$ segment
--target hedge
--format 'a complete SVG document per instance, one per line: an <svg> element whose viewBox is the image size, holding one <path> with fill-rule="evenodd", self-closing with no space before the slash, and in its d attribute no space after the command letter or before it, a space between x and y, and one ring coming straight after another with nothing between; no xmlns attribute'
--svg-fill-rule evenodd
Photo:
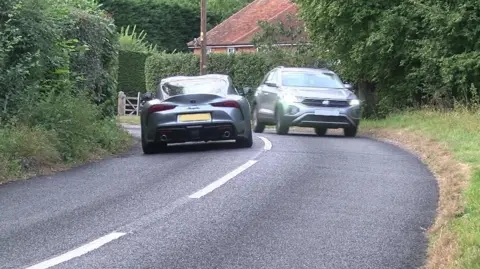
<svg viewBox="0 0 480 269"><path fill-rule="evenodd" d="M119 61L118 84L118 91L122 91L128 96L136 96L138 92L145 92L146 88L145 83L145 62L148 56L148 54L140 52L126 51L119 51Z"/></svg>
<svg viewBox="0 0 480 269"><path fill-rule="evenodd" d="M53 90L57 92L64 91L87 93L89 98L102 108L104 113L112 115L114 111L117 81L118 55L118 37L111 19L105 17L92 0L46 0L42 1L28 0L9 0L0 2L0 108L0 119L7 120L17 113L22 107L38 100L39 95Z"/></svg>
<svg viewBox="0 0 480 269"><path fill-rule="evenodd" d="M115 112L118 66L118 35L111 18L105 16L95 0L0 0L0 182L44 171L53 171L59 168L78 164L124 150L130 145L131 137L126 131L121 129L113 118Z"/></svg>
<svg viewBox="0 0 480 269"><path fill-rule="evenodd" d="M277 66L312 67L323 67L326 65L311 55L302 55L291 53L282 53L270 54L257 52L257 53L219 54L210 54L208 58L207 73L211 73L226 74L231 76L236 88L240 89L245 87L256 88L268 71ZM159 81L163 78L178 75L199 75L199 56L191 53L178 53L176 54L155 54L147 58L145 65L145 75L147 91L154 92Z"/></svg>
<svg viewBox="0 0 480 269"><path fill-rule="evenodd" d="M138 29L142 29L147 33L146 40L153 44L156 44L160 50L166 50L167 52L178 51L188 51L187 43L199 36L200 26L200 7L199 3L186 6L175 1L165 0L101 0L100 2L105 10L112 15L118 28L130 25L136 25ZM220 17L209 12L208 17L208 24L212 27L220 22Z"/></svg>
<svg viewBox="0 0 480 269"><path fill-rule="evenodd" d="M111 116L115 114L115 109L117 94L118 64L118 36L115 31L116 27L113 25L111 20L97 14L90 14L84 11L72 9L69 15L69 19L65 26L64 36L68 39L74 39L78 40L77 46L85 46L87 50L81 53L72 53L70 57L72 73L77 75L76 82L76 88L82 91L88 91L90 97L94 103L100 106L105 115Z"/></svg>

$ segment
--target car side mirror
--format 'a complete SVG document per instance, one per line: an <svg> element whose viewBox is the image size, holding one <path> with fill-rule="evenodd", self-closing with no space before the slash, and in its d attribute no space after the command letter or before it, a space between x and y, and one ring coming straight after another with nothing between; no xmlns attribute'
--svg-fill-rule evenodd
<svg viewBox="0 0 480 269"><path fill-rule="evenodd" d="M276 88L279 86L274 82L265 82L265 86L266 84L267 86Z"/></svg>
<svg viewBox="0 0 480 269"><path fill-rule="evenodd" d="M345 86L344 87L348 89L352 89L353 87L351 84L347 83L343 85Z"/></svg>
<svg viewBox="0 0 480 269"><path fill-rule="evenodd" d="M153 96L151 92L146 92L146 93L142 95L141 100L142 102L146 102L147 101L152 100Z"/></svg>

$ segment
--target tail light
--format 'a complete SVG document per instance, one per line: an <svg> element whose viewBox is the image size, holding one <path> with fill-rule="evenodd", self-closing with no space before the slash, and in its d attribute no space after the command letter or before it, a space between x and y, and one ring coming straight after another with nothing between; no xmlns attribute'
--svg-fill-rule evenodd
<svg viewBox="0 0 480 269"><path fill-rule="evenodd" d="M225 107L240 108L239 104L237 102L233 101L224 101L222 102L214 103L210 104L215 107Z"/></svg>
<svg viewBox="0 0 480 269"><path fill-rule="evenodd" d="M172 105L158 104L154 105L147 109L149 113L162 111L174 109L177 106Z"/></svg>

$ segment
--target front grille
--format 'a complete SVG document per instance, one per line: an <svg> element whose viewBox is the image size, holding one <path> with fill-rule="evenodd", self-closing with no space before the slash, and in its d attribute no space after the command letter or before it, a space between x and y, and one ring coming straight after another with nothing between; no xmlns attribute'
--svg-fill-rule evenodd
<svg viewBox="0 0 480 269"><path fill-rule="evenodd" d="M312 115L306 115L302 120L302 121L317 122L336 123L349 123L348 119L342 116L332 116Z"/></svg>
<svg viewBox="0 0 480 269"><path fill-rule="evenodd" d="M347 107L349 106L349 102L347 101L339 100L335 100L317 99L306 99L301 102L305 105L313 107ZM328 101L328 103L324 105L324 101Z"/></svg>

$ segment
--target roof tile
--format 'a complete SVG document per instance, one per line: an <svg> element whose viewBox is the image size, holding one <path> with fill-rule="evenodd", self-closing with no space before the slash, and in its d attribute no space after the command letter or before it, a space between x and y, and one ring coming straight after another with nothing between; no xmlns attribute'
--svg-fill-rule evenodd
<svg viewBox="0 0 480 269"><path fill-rule="evenodd" d="M257 23L259 21L268 21L273 23L280 20L285 21L289 13L296 18L297 6L289 0L255 0L233 15L209 31L207 33L207 45L229 45L250 44L255 34L261 30ZM295 19L288 23L293 26L298 26L303 27L303 23ZM192 41L187 44L192 47L195 43Z"/></svg>

